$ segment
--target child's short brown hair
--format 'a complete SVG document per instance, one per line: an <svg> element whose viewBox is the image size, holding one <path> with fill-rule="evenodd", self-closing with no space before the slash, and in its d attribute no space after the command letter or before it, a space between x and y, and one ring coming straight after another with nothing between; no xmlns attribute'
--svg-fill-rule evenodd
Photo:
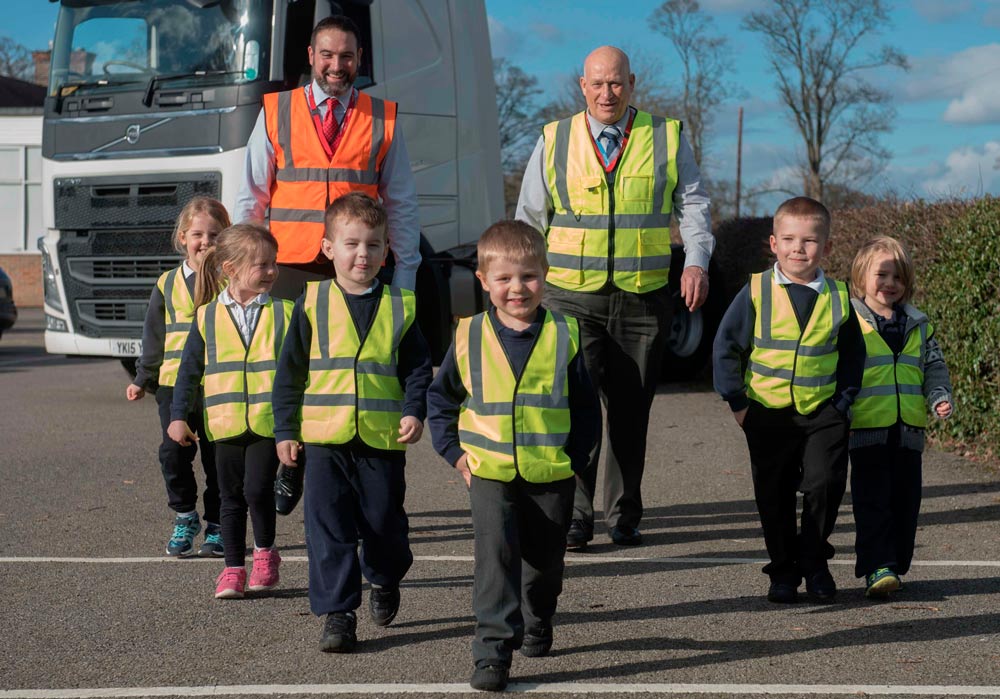
<svg viewBox="0 0 1000 699"><path fill-rule="evenodd" d="M781 220L786 217L805 219L811 219L820 224L825 238L829 239L831 228L831 216L828 209L819 201L805 196L800 196L784 201L777 209L773 217L773 225L776 230Z"/></svg>
<svg viewBox="0 0 1000 699"><path fill-rule="evenodd" d="M522 262L527 259L539 263L544 270L548 270L545 239L535 228L521 221L506 219L492 224L480 237L477 247L479 270L486 273L492 261L498 258L513 262Z"/></svg>
<svg viewBox="0 0 1000 699"><path fill-rule="evenodd" d="M337 219L343 217L350 221L359 221L372 230L381 230L384 240L387 240L387 214L385 208L378 202L362 192L350 192L339 197L327 207L324 217L324 237L332 241L334 237Z"/></svg>
<svg viewBox="0 0 1000 699"><path fill-rule="evenodd" d="M879 253L888 253L893 257L897 273L905 288L900 298L900 303L908 303L913 297L915 289L915 274L913 264L909 254L905 247L897 240L888 236L879 236L864 243L855 256L851 270L851 295L862 300L865 296L866 279L874 259Z"/></svg>

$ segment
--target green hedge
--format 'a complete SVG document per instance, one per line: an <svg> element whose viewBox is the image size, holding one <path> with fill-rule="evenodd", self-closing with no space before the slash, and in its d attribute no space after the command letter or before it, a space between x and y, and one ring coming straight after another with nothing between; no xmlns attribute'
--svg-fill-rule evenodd
<svg viewBox="0 0 1000 699"><path fill-rule="evenodd" d="M930 316L950 369L955 393L955 415L947 421L932 421L931 436L950 447L984 456L1000 456L1000 262L1000 199L989 197L980 200L931 203L920 201L887 201L875 206L833 212L833 248L824 268L831 276L846 281L855 252L869 237L891 235L907 245L914 260L917 281L914 303ZM774 261L767 245L772 223L769 217L725 221L716 228L717 247L714 261L721 286L727 298L732 297L746 281L750 273L762 270Z"/></svg>

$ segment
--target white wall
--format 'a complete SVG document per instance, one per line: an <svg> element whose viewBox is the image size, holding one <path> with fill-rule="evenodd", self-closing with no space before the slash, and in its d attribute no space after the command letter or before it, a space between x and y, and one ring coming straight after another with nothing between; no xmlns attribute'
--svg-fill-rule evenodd
<svg viewBox="0 0 1000 699"><path fill-rule="evenodd" d="M37 239L43 235L41 177L41 158L42 116L7 116L0 114L0 254L14 252L36 250Z"/></svg>

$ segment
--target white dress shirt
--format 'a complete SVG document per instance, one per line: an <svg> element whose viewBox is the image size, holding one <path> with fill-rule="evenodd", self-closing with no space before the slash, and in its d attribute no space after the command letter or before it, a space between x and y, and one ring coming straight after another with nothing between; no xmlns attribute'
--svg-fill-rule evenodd
<svg viewBox="0 0 1000 699"><path fill-rule="evenodd" d="M231 316L235 321L245 344L249 346L261 312L261 307L267 304L270 297L268 293L261 293L251 300L244 306L231 297L227 287L218 296L218 302L226 306Z"/></svg>

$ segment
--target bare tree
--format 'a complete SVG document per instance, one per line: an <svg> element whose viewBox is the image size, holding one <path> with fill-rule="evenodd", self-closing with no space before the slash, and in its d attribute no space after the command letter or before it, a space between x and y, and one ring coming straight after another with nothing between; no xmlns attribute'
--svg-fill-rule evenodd
<svg viewBox="0 0 1000 699"><path fill-rule="evenodd" d="M871 85L863 76L875 68L888 67L909 68L906 58L895 48L885 45L873 54L859 56L863 46L890 23L884 0L773 0L770 11L751 12L744 21L744 28L762 35L769 52L781 100L790 111L792 121L802 136L806 152L802 170L803 188L807 195L823 200L827 185L834 183L855 189L884 170L890 154L880 144L880 135L890 131L895 113L888 92Z"/></svg>
<svg viewBox="0 0 1000 699"><path fill-rule="evenodd" d="M649 24L652 29L664 35L672 44L680 59L682 85L679 116L684 122L686 135L693 151L696 162L701 166L706 148L705 138L719 105L731 95L733 88L724 76L733 68L731 48L726 37L713 34L713 19L701 10L698 0L665 0L649 17Z"/></svg>
<svg viewBox="0 0 1000 699"><path fill-rule="evenodd" d="M536 77L526 73L519 67L505 58L500 58L493 61L494 78L496 85L496 99L500 129L501 160L504 173L511 173L522 168L538 136L538 125L534 98L542 92Z"/></svg>
<svg viewBox="0 0 1000 699"><path fill-rule="evenodd" d="M21 44L3 35L0 39L0 75L16 78L21 80L30 81L33 77L33 62L31 52Z"/></svg>

